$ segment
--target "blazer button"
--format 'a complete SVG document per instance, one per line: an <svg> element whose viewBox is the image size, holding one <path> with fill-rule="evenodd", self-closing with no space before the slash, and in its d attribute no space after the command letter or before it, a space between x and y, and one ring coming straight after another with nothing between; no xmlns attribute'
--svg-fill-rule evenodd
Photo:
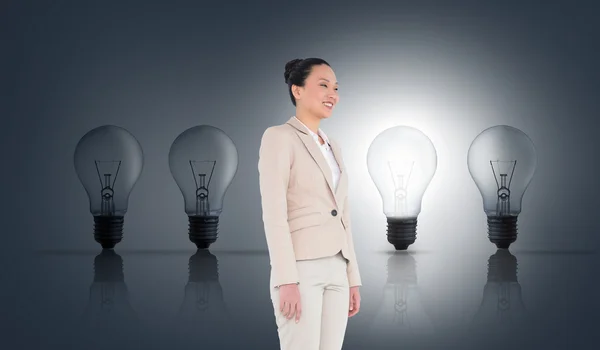
<svg viewBox="0 0 600 350"><path fill-rule="evenodd" d="M337 214L337 212L335 209L331 211L331 215L334 216L338 215Z"/></svg>

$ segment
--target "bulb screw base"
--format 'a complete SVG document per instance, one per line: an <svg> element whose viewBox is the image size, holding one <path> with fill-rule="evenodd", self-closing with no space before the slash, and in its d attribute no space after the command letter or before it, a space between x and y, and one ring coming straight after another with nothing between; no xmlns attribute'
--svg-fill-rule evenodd
<svg viewBox="0 0 600 350"><path fill-rule="evenodd" d="M417 218L400 219L396 218L387 218L387 238L388 242L395 246L395 250L406 250L408 246L414 243L416 239Z"/></svg>
<svg viewBox="0 0 600 350"><path fill-rule="evenodd" d="M217 240L219 217L217 216L189 216L189 239L196 245L198 249L206 249Z"/></svg>
<svg viewBox="0 0 600 350"><path fill-rule="evenodd" d="M117 243L121 241L123 237L124 216L94 216L94 235L95 241L101 245L103 249L113 249Z"/></svg>
<svg viewBox="0 0 600 350"><path fill-rule="evenodd" d="M488 236L490 241L495 244L498 249L508 249L511 244L517 240L517 216L487 216L488 228Z"/></svg>

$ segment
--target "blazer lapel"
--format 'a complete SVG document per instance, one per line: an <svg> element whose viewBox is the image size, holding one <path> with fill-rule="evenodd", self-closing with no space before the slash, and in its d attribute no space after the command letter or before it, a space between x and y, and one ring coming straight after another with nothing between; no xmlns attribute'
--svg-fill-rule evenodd
<svg viewBox="0 0 600 350"><path fill-rule="evenodd" d="M347 176L345 168L345 165L343 161L341 152L336 143L332 140L330 140L330 145L340 170L340 178L335 193L337 198L342 198L342 190L347 188L346 182L347 180Z"/></svg>
<svg viewBox="0 0 600 350"><path fill-rule="evenodd" d="M337 203L337 199L333 187L333 180L330 167L318 146L315 141L302 124L300 124L293 116L287 123L293 126L298 130L297 134L304 144L310 154L315 161L317 163L325 178L329 188L334 198ZM338 189L340 187L338 183Z"/></svg>

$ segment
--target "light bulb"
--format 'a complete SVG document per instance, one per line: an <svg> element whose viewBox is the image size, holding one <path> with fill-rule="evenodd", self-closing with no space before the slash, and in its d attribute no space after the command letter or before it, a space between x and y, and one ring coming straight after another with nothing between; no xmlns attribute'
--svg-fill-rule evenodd
<svg viewBox="0 0 600 350"><path fill-rule="evenodd" d="M410 339L416 340L420 336L433 334L435 329L433 324L423 305L421 292L418 286L417 280L416 263L414 257L406 252L396 252L388 258L387 267L388 278L383 293L383 298L378 311L372 322L370 333L372 339L378 339L383 344L390 344L399 340L406 341Z"/></svg>
<svg viewBox="0 0 600 350"><path fill-rule="evenodd" d="M416 239L416 231L418 215L421 211L422 198L435 173L437 166L437 154L434 146L428 137L418 129L406 126L397 126L385 130L376 137L369 147L367 158L368 171L382 198L383 206L383 211L387 218L387 238L389 243L393 244L396 250L406 250Z"/></svg>
<svg viewBox="0 0 600 350"><path fill-rule="evenodd" d="M238 153L235 144L221 129L206 125L202 125L187 129L177 137L170 148L169 157L169 165L171 173L182 193L184 199L185 211L189 218L189 239L200 249L208 248L217 239L219 216L222 212L224 196L236 173L238 164Z"/></svg>
<svg viewBox="0 0 600 350"><path fill-rule="evenodd" d="M128 208L128 202L131 191L139 178L143 167L143 152L139 143L131 133L123 128L111 125L106 125L95 128L88 132L79 140L74 153L74 162L75 170L89 198L90 211L94 218L94 235L96 242L100 243L104 249L111 249L122 240L123 232L124 217Z"/></svg>
<svg viewBox="0 0 600 350"><path fill-rule="evenodd" d="M104 250L94 258L94 278L90 288L89 301L87 306L82 316L81 325L86 332L93 332L104 335L107 339L113 335L131 332L140 326L139 320L130 303L128 291L124 278L123 263L122 257L113 250L102 249Z"/></svg>
<svg viewBox="0 0 600 350"><path fill-rule="evenodd" d="M230 337L223 334L232 328L233 319L225 303L222 287L219 280L218 258L207 249L200 249L189 258L189 277L184 292L184 299L177 313L174 324L176 337L196 338L202 341L202 346L208 347L229 348L223 346Z"/></svg>
<svg viewBox="0 0 600 350"><path fill-rule="evenodd" d="M479 330L485 332L500 333L505 331L516 330L525 325L526 321L526 309L522 298L521 287L518 281L517 274L517 258L506 249L498 249L488 260L488 271L487 282L484 288L483 299L479 308L473 319L473 326Z"/></svg>
<svg viewBox="0 0 600 350"><path fill-rule="evenodd" d="M520 130L510 126L498 125L487 129L480 133L473 141L468 150L468 169L482 197L484 211L487 215L488 229L488 238L499 248L507 248L517 239L517 219L521 211L522 198L535 173L537 162L536 150L533 143L527 135Z"/></svg>

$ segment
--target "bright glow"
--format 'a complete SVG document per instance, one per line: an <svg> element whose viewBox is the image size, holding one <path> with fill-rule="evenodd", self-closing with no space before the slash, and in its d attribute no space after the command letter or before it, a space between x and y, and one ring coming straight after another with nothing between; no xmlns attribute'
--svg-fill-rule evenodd
<svg viewBox="0 0 600 350"><path fill-rule="evenodd" d="M435 148L429 138L416 128L405 126L397 126L386 130L379 134L371 144L367 153L367 164L370 176L375 184L383 201L383 210L386 217L403 218L416 218L421 210L422 197L434 175L437 167L437 156Z"/></svg>

